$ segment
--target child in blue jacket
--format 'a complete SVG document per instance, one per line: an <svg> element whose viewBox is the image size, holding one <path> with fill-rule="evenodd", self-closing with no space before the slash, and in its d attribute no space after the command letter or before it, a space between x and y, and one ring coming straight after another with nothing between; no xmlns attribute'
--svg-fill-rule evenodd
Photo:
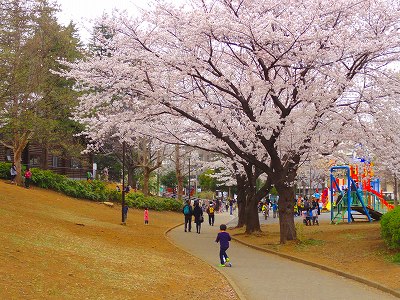
<svg viewBox="0 0 400 300"><path fill-rule="evenodd" d="M220 243L220 252L219 254L220 258L220 262L219 266L221 267L225 267L227 262L228 264L230 260L230 259L227 254L226 251L229 247L229 241L231 241L231 237L230 237L229 233L226 232L227 227L225 224L221 224L220 227L220 231L217 236L215 242Z"/></svg>

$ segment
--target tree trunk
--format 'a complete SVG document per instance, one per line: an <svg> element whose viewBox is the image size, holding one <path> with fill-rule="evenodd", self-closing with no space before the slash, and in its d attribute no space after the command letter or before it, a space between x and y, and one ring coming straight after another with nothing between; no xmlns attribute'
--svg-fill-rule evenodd
<svg viewBox="0 0 400 300"><path fill-rule="evenodd" d="M143 168L143 187L142 191L145 196L148 196L149 194L149 187L150 173L150 169L148 167L144 167L146 168Z"/></svg>
<svg viewBox="0 0 400 300"><path fill-rule="evenodd" d="M398 189L397 176L395 176L394 179L394 206L397 207L398 205Z"/></svg>
<svg viewBox="0 0 400 300"><path fill-rule="evenodd" d="M134 189L136 189L135 172L135 168L133 168L129 166L128 167L127 171L128 175L128 179L127 181L129 186L130 186Z"/></svg>
<svg viewBox="0 0 400 300"><path fill-rule="evenodd" d="M261 231L259 219L258 214L258 210L257 206L258 202L256 196L256 182L257 176L253 172L253 167L254 166L250 165L245 167L247 176L246 202L245 207L245 214L246 234L250 234L254 232L259 232Z"/></svg>
<svg viewBox="0 0 400 300"><path fill-rule="evenodd" d="M284 183L274 184L279 194L279 199L278 203L279 211L280 235L280 243L283 244L288 240L294 240L297 238L294 220L294 198L295 200L294 192L292 187Z"/></svg>
<svg viewBox="0 0 400 300"><path fill-rule="evenodd" d="M255 188L252 188L253 192L247 194L247 198L246 202L245 211L246 229L245 233L247 234L251 234L255 232L259 232L261 231L259 219L258 214L258 210L257 206L258 202L256 199L255 194Z"/></svg>
<svg viewBox="0 0 400 300"><path fill-rule="evenodd" d="M13 157L14 163L16 167L17 172L16 181L17 185L22 185L22 166L21 162L22 154L24 147L19 147L17 148L13 148Z"/></svg>
<svg viewBox="0 0 400 300"><path fill-rule="evenodd" d="M176 145L175 148L175 167L177 183L177 189L176 193L177 195L177 199L181 201L182 200L183 182L183 178L180 161L180 150L179 145Z"/></svg>
<svg viewBox="0 0 400 300"><path fill-rule="evenodd" d="M236 177L237 185L237 193L238 217L238 223L237 227L243 227L246 223L246 210L245 212L246 204L246 193L245 176L241 175L237 175Z"/></svg>

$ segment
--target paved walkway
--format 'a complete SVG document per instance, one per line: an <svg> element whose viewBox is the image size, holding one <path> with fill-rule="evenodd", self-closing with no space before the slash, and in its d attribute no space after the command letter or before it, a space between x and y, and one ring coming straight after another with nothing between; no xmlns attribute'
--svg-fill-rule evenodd
<svg viewBox="0 0 400 300"><path fill-rule="evenodd" d="M231 259L233 268L218 268L233 284L241 299L258 300L283 299L302 299L311 300L315 299L334 300L342 300L346 299L357 300L374 300L399 299L391 295L351 280L322 270L298 263L270 254L255 250L239 243L232 241L231 246L227 252ZM219 262L219 244L214 242L219 229L219 224L223 223L234 222L233 217L224 213L216 215L216 222L213 227L208 225L208 218L205 214L205 221L202 226L201 234L196 233L195 226L192 222L192 232L184 232L183 226L179 226L168 233L170 240L183 249L213 266L217 266Z"/></svg>

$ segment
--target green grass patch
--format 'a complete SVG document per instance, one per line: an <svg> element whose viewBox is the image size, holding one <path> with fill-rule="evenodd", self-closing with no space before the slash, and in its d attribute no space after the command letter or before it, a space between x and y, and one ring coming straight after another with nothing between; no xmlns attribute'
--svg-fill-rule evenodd
<svg viewBox="0 0 400 300"><path fill-rule="evenodd" d="M391 256L391 262L395 263L400 265L400 253L396 253L395 255Z"/></svg>
<svg viewBox="0 0 400 300"><path fill-rule="evenodd" d="M311 247L324 245L325 243L325 241L321 240L316 240L318 239L309 238L311 239L306 239L297 243L296 248L303 251L306 250Z"/></svg>
<svg viewBox="0 0 400 300"><path fill-rule="evenodd" d="M365 234L353 233L345 233L347 234L342 234L340 237L346 240L361 240L366 238Z"/></svg>

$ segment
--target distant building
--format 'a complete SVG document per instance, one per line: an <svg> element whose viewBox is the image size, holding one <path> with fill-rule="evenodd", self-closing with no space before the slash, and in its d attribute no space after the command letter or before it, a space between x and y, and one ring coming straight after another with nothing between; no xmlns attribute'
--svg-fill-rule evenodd
<svg viewBox="0 0 400 300"><path fill-rule="evenodd" d="M92 155L83 155L79 157L59 156L48 153L39 145L34 143L28 143L23 152L22 157L22 165L28 166L31 168L41 168L50 170L58 174L65 175L68 177L76 179L85 179L88 171L92 172L93 160ZM13 154L12 149L7 148L3 145L0 144L0 162L13 162Z"/></svg>

